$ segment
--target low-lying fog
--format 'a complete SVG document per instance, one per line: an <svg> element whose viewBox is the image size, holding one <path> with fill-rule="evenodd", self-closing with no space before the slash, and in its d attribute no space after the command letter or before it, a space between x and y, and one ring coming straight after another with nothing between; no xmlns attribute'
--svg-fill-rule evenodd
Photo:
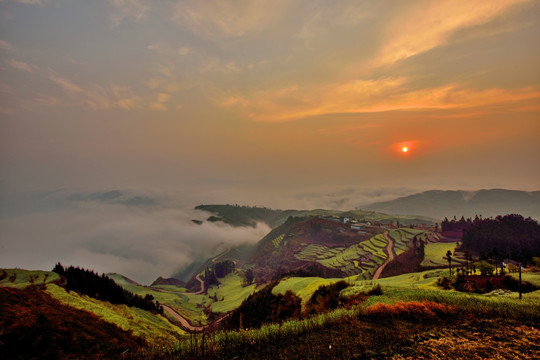
<svg viewBox="0 0 540 360"><path fill-rule="evenodd" d="M389 191L373 191L362 193L353 188L336 191L310 192L289 195L286 199L254 194L247 197L229 190L226 196L213 194L215 201L203 197L198 201L185 195L158 194L151 192L119 191L74 191L62 190L54 192L4 196L0 210L0 267L50 270L58 260L65 265L75 265L101 272L117 272L144 284L149 284L159 276L167 277L186 267L194 260L211 256L231 245L257 242L271 230L266 224L260 223L255 227L234 228L226 224L205 222L199 226L191 220L205 220L211 214L193 209L199 203L230 203L285 208L309 209L316 208L352 209L361 204L396 197L412 191L404 189ZM267 204L262 197L268 197Z"/></svg>

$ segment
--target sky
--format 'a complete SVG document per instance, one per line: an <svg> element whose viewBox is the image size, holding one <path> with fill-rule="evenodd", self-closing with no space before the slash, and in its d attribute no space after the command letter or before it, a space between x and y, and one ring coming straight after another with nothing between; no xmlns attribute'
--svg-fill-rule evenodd
<svg viewBox="0 0 540 360"><path fill-rule="evenodd" d="M192 229L193 206L200 203L234 203L282 208L320 207L347 208L428 189L495 189L540 190L540 2L531 0L373 1L261 0L257 1L33 0L0 0L0 224L0 266L49 266L55 254L66 261L85 261L110 271L114 264L137 259L158 272L173 272L184 261L164 260L157 254L150 260L116 249L129 247L127 238L137 237L140 244L150 241L179 242L185 245L174 254L190 259L200 253L195 244L202 235ZM254 242L264 229L245 229L242 235L208 225L216 244L239 238ZM121 191L121 199L150 198L153 211L137 202L112 202L99 196L113 190ZM115 249L91 247L97 240L117 245ZM129 228L141 226L148 220L136 237ZM176 229L174 219L182 219L184 227ZM161 227L171 230L162 238Z"/></svg>

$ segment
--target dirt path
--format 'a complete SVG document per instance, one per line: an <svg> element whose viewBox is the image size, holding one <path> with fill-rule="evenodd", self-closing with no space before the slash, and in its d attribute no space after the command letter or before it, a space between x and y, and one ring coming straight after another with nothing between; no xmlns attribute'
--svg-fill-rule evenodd
<svg viewBox="0 0 540 360"><path fill-rule="evenodd" d="M197 326L193 326L183 317L173 309L170 307L166 305L162 305L163 308L165 312L166 312L172 316L177 320L179 321L183 328L187 329L188 331L195 332L201 332L204 328L205 327Z"/></svg>
<svg viewBox="0 0 540 360"><path fill-rule="evenodd" d="M204 293L205 289L204 285L204 281L200 278L200 274L199 274L195 277L200 283L201 289L198 291L194 293L190 293L190 294L197 295Z"/></svg>
<svg viewBox="0 0 540 360"><path fill-rule="evenodd" d="M379 278L383 270L386 266L389 263L395 259L393 248L394 246L394 241L388 236L388 232L385 232L384 235L388 242L386 249L388 256L387 260L378 268L374 274L372 279L375 280Z"/></svg>
<svg viewBox="0 0 540 360"><path fill-rule="evenodd" d="M185 329L191 332L202 332L205 327L199 326L193 326L188 322L186 318L185 318L172 308L166 305L162 304L163 310L180 322L181 326ZM204 280L201 279L200 274L195 277L200 283L201 287L199 291L192 293L179 293L182 294L186 294L199 295L205 292ZM165 292L174 293L169 291L163 290ZM223 319L219 319L220 322Z"/></svg>

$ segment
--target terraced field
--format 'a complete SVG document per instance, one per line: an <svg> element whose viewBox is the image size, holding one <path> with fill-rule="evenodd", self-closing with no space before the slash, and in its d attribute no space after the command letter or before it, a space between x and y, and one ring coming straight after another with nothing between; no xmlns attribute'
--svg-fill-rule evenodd
<svg viewBox="0 0 540 360"><path fill-rule="evenodd" d="M328 268L337 269L348 275L362 274L366 278L370 278L374 272L375 268L381 265L387 257L384 249L388 244L383 234L379 234L369 239L347 247L335 247L331 248L320 244L312 244L308 245L301 251L295 255L296 259L304 261L315 261Z"/></svg>
<svg viewBox="0 0 540 360"><path fill-rule="evenodd" d="M415 236L419 239L426 241L431 233L420 230L405 228L390 230L388 236L394 241L394 251L396 255L399 255L406 251L409 247L411 242Z"/></svg>
<svg viewBox="0 0 540 360"><path fill-rule="evenodd" d="M284 238L285 234L282 234L271 241L276 249L279 248L280 245Z"/></svg>

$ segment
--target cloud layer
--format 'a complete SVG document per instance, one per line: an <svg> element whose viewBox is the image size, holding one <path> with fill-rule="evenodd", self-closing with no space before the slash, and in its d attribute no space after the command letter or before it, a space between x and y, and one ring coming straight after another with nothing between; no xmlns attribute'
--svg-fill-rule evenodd
<svg viewBox="0 0 540 360"><path fill-rule="evenodd" d="M73 193L66 196L64 192L48 195L36 196L31 199L34 211L21 213L16 216L8 216L0 220L1 249L0 262L3 267L18 267L44 269L51 269L56 262L76 265L102 272L116 272L121 273L139 282L147 284L159 276L169 276L198 259L215 255L217 251L235 245L255 243L270 231L267 225L259 224L254 228L234 228L222 223L205 223L198 225L191 220L205 220L208 214L187 208L165 207L158 204L157 200L143 195L130 196L118 191L92 193ZM41 211L34 210L41 204Z"/></svg>

